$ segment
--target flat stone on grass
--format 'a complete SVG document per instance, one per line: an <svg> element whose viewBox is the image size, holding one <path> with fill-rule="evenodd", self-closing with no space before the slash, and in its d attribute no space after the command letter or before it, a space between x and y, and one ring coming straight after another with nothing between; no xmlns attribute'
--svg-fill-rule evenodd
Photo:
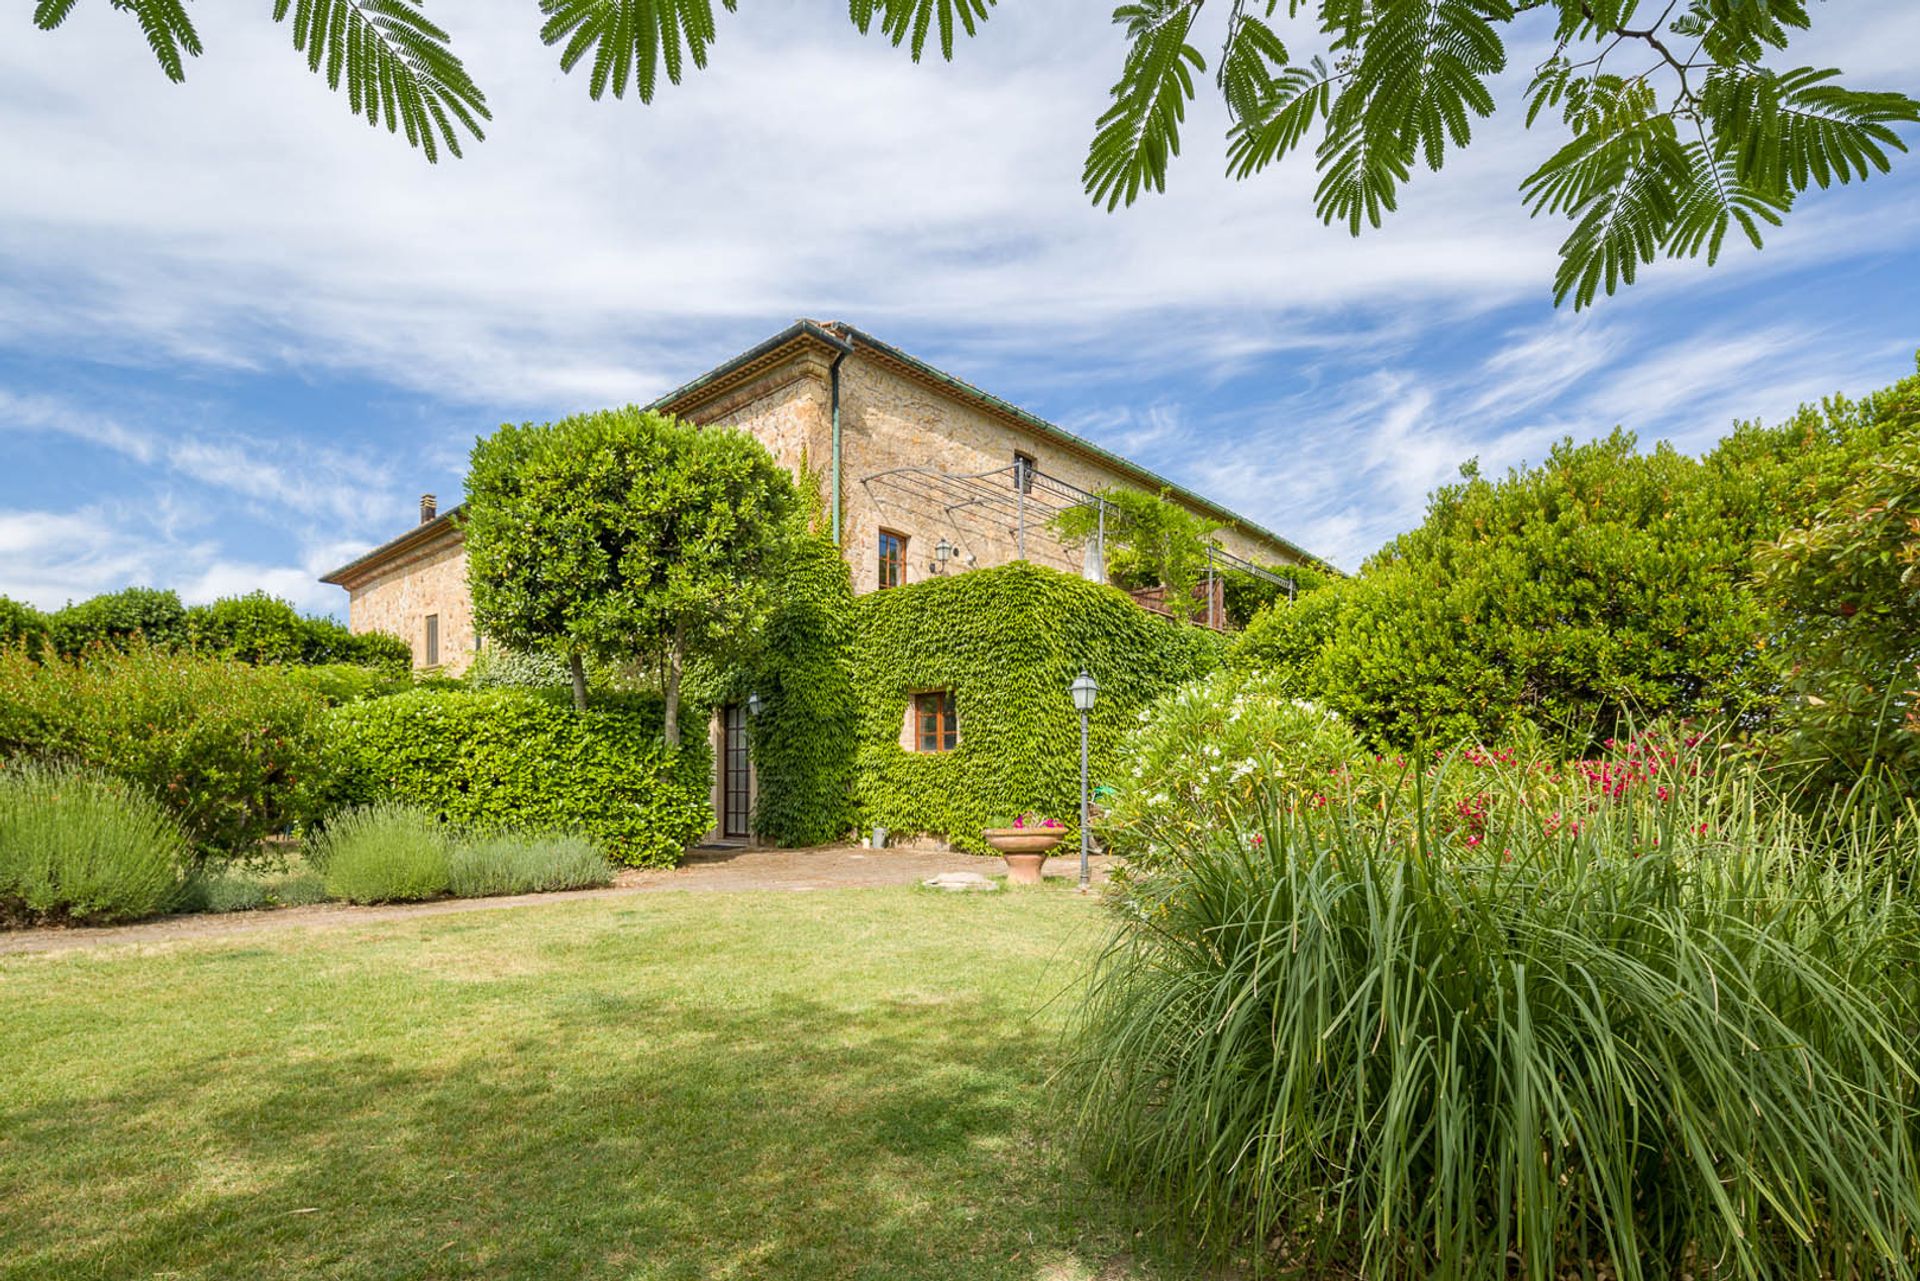
<svg viewBox="0 0 1920 1281"><path fill-rule="evenodd" d="M968 871L952 871L939 874L923 882L926 887L952 892L997 891L999 887L995 881L980 873Z"/></svg>

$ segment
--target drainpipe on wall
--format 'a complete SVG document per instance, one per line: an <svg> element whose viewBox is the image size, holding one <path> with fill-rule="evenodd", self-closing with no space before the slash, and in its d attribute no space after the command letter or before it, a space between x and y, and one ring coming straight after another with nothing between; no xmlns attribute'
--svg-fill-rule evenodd
<svg viewBox="0 0 1920 1281"><path fill-rule="evenodd" d="M834 544L840 546L842 538L842 441L840 407L841 392L840 377L841 364L853 349L851 342L840 341L840 349L830 364L831 426L831 475L830 486L831 537Z"/></svg>

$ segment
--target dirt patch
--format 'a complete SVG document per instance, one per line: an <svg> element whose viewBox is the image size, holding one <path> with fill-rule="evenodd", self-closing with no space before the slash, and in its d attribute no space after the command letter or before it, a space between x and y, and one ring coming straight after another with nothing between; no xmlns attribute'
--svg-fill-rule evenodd
<svg viewBox="0 0 1920 1281"><path fill-rule="evenodd" d="M872 850L845 845L802 849L703 848L692 851L680 867L668 870L623 869L611 888L478 899L448 899L419 904L364 906L327 904L269 910L173 917L147 923L109 927L54 927L0 932L0 954L41 953L113 945L159 944L275 930L342 927L451 913L502 910L531 905L659 891L727 892L750 891L798 892L914 884L946 871L971 870L996 875L1002 870L998 860L941 850L915 848ZM1069 883L1077 877L1077 857L1049 861L1047 881ZM1095 884L1106 881L1106 857L1091 860Z"/></svg>

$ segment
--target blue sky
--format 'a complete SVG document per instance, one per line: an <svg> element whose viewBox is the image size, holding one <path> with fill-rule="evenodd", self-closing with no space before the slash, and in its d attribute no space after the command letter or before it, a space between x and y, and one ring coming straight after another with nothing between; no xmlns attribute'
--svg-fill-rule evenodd
<svg viewBox="0 0 1920 1281"><path fill-rule="evenodd" d="M22 12L0 48L0 520L0 593L49 606L132 583L172 586L194 601L262 586L311 609L344 613L344 595L316 575L406 527L422 490L454 497L471 440L496 424L651 398L802 316L845 319L1204 492L1349 568L1420 516L1426 494L1472 456L1490 469L1541 458L1554 440L1624 427L1698 452L1740 418L1778 419L1804 400L1879 387L1913 371L1920 340L1920 160L1863 186L1809 199L1760 255L1735 247L1716 269L1670 264L1581 317L1550 303L1559 222L1526 218L1516 183L1560 138L1553 125L1525 132L1513 107L1531 59L1521 50L1499 113L1441 174L1420 174L1387 228L1355 240L1312 217L1310 161L1237 184L1222 178L1221 108L1202 98L1167 193L1115 216L1088 207L1077 186L1084 147L1122 53L1099 4L1004 4L952 65L924 64L846 27L842 5L772 1L724 16L710 67L654 102L593 102L538 43L532 2L443 15L496 113L488 141L437 167L359 122L301 66L262 6L194 7L208 49L180 87L163 81L130 21L95 0L52 35L31 31ZM1803 60L1845 67L1854 83L1920 92L1920 8L1895 0L1820 4Z"/></svg>

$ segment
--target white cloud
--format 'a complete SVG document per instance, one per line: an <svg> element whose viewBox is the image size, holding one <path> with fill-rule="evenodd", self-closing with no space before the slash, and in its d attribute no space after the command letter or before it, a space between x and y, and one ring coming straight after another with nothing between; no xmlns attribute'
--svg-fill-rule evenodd
<svg viewBox="0 0 1920 1281"><path fill-rule="evenodd" d="M317 575L332 566L313 556L296 565L261 564L229 558L217 539L180 537L138 505L100 503L68 511L0 511L0 594L48 609L134 584L176 589L189 605L263 589L311 612L337 612L344 603L338 589L318 583Z"/></svg>

